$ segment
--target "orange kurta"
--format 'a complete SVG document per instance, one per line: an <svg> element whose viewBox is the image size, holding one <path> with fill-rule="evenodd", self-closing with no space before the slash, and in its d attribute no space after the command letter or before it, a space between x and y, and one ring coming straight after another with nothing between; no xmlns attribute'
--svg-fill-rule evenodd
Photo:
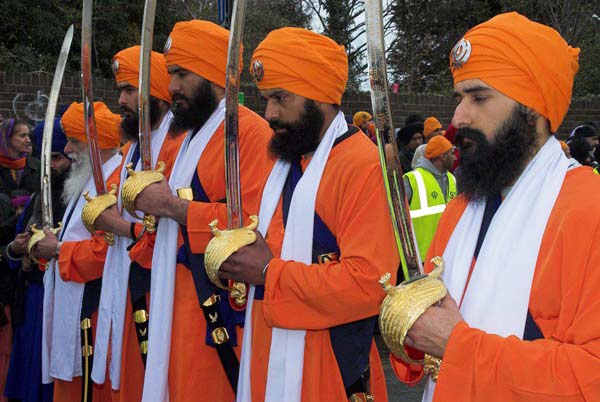
<svg viewBox="0 0 600 402"><path fill-rule="evenodd" d="M140 347L137 338L136 329L134 324L132 307L128 289L126 301L126 310L124 318L123 346L123 350L121 362L121 368L120 389L117 391L113 391L113 401L129 402L141 401L144 381L144 368L140 353ZM165 163L165 167L164 175L166 180L169 179L179 148L185 136L178 136L174 138L168 133L163 143L157 160ZM155 232L153 234L145 233L132 249L130 256L135 255L138 250L148 248L143 245L147 242L154 244ZM139 264L146 268L150 268L152 255L152 247L149 247L149 253L140 252L150 259L150 263ZM148 306L150 305L149 298L149 294L147 294L146 301ZM123 154L126 155L129 149L124 147ZM136 228L136 234L140 233Z"/></svg>
<svg viewBox="0 0 600 402"><path fill-rule="evenodd" d="M65 281L71 281L82 283L101 278L108 246L101 234L95 234L91 239L79 241L63 242L58 258L58 266L61 278ZM72 381L54 380L54 400L64 402L80 402L82 389L81 377L75 377ZM101 385L93 384L93 402L100 402L111 401L111 391L110 382ZM116 169L107 180L107 187L119 183L119 169ZM92 333L95 338L97 318L97 311L92 316ZM79 219L81 217L72 217Z"/></svg>
<svg viewBox="0 0 600 402"><path fill-rule="evenodd" d="M568 172L548 221L542 241L534 275L529 302L529 310L545 339L524 342L515 336L504 338L470 327L464 322L458 324L449 338L435 392L434 401L491 402L517 401L550 402L600 401L600 301L597 290L600 280L600 271L597 266L600 256L600 185L600 180L589 168L581 167ZM435 238L429 252L429 257L442 254L458 221L466 206L464 199L460 198L451 202L443 215ZM395 371L401 380L415 380L421 373L413 366L412 376L408 375L405 365L394 359ZM432 270L429 262L426 269Z"/></svg>
<svg viewBox="0 0 600 402"><path fill-rule="evenodd" d="M190 270L181 264L177 264L176 270L174 304L169 375L169 392L171 401L176 402L196 401L200 399L213 402L230 402L234 400L234 394L228 381L215 349L205 344L206 324L196 293ZM226 199L224 159L224 133L222 124L208 143L198 163L197 171L203 187L211 203L191 202L188 211L187 226L192 252L203 253L208 242L212 237L208 224L214 219L218 219L220 229L227 226L226 204L218 201ZM268 142L272 133L267 122L255 113L244 107L239 108L240 179L244 214L245 220L249 215L258 213L261 193L273 163L268 154ZM154 243L152 237L140 241L132 251L131 255L135 255L136 262L150 264ZM238 329L238 346L234 348L238 356L242 338L242 330ZM179 247L183 242L180 232L178 242Z"/></svg>
<svg viewBox="0 0 600 402"><path fill-rule="evenodd" d="M253 307L253 323L251 374L253 402L264 401L272 327L291 329L306 329L302 395L302 402L347 400L342 380L331 344L328 328L370 317L378 314L381 302L385 295L378 281L381 275L390 272L395 276L399 263L386 201L380 165L375 147L367 137L359 133L347 138L332 149L321 180L316 200L316 212L334 235L340 250L340 261L308 265L302 263L275 258L270 262L266 277L264 300L255 300ZM371 350L371 389L377 401L387 401L387 396L383 372L377 351L374 345ZM269 227L266 240L275 256L280 256L284 232L281 199ZM304 170L309 160L303 160Z"/></svg>

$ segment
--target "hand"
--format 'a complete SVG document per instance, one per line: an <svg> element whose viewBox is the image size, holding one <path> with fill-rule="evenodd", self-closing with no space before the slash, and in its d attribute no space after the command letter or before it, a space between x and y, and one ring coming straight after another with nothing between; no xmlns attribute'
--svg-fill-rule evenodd
<svg viewBox="0 0 600 402"><path fill-rule="evenodd" d="M32 271L32 262L29 256L24 256L21 262L21 268L23 272L28 272Z"/></svg>
<svg viewBox="0 0 600 402"><path fill-rule="evenodd" d="M98 217L94 223L95 228L102 231L128 237L130 236L129 229L131 223L122 218L121 214L120 214L116 205L115 205L103 211L101 215Z"/></svg>
<svg viewBox="0 0 600 402"><path fill-rule="evenodd" d="M255 285L262 285L266 282L263 273L264 266L274 257L261 234L256 231L257 239L253 244L243 247L229 257L221 266L219 270L219 277L223 280L233 280L247 283Z"/></svg>
<svg viewBox="0 0 600 402"><path fill-rule="evenodd" d="M159 216L168 216L172 205L176 203L179 199L178 197L174 196L166 180L163 179L161 182L151 184L148 186L136 197L135 204L136 209L150 215Z"/></svg>
<svg viewBox="0 0 600 402"><path fill-rule="evenodd" d="M22 255L26 254L27 250L27 245L31 235L28 231L17 235L11 244L10 249L11 255L15 256Z"/></svg>
<svg viewBox="0 0 600 402"><path fill-rule="evenodd" d="M45 237L37 243L35 245L32 250L31 254L38 260L41 258L48 261L55 257L56 251L58 244L58 240L56 236L48 229L44 229Z"/></svg>
<svg viewBox="0 0 600 402"><path fill-rule="evenodd" d="M424 314L419 317L408 333L404 343L409 346L438 358L443 358L447 343L452 331L457 324L463 320L456 302L448 293L438 305L432 306L426 310Z"/></svg>

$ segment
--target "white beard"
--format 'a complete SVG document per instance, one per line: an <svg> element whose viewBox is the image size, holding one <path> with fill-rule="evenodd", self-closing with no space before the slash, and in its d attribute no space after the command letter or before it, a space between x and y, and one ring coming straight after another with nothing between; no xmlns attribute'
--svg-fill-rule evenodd
<svg viewBox="0 0 600 402"><path fill-rule="evenodd" d="M91 174L91 162L89 154L86 152L79 154L69 154L69 157L73 160L68 174L65 180L62 196L63 203L67 205L72 198L81 196L81 194Z"/></svg>

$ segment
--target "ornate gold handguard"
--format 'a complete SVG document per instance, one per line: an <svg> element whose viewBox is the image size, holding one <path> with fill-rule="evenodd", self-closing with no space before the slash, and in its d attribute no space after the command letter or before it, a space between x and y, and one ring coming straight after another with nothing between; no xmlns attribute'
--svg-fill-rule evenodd
<svg viewBox="0 0 600 402"><path fill-rule="evenodd" d="M217 274L221 265L229 256L244 246L252 244L256 241L256 235L255 230L258 225L258 219L256 215L250 216L251 223L244 228L221 230L217 229L217 219L209 224L211 231L214 236L207 245L204 257L205 267L208 277L215 286L229 291L237 306L242 306L246 303L247 291L246 283L241 282L234 282L230 288L223 285Z"/></svg>
<svg viewBox="0 0 600 402"><path fill-rule="evenodd" d="M117 199L116 195L117 191L117 186L113 184L110 191L104 194L98 196L92 197L89 196L89 192L86 191L83 195L87 202L82 211L82 220L87 230L92 234L96 231L95 224L96 219L107 209L117 204ZM104 236L105 241L110 245L114 245L114 234L106 232Z"/></svg>
<svg viewBox="0 0 600 402"><path fill-rule="evenodd" d="M34 223L30 229L33 234L30 238L27 245L27 251L30 259L38 265L42 267L48 264L40 263L32 254L31 252L34 246L45 237L45 233L43 229L38 229ZM51 228L50 230L55 236L59 233L62 228L62 222L59 222L56 228Z"/></svg>
<svg viewBox="0 0 600 402"><path fill-rule="evenodd" d="M144 170L137 172L133 170L133 165L131 162L126 166L129 176L123 185L121 196L124 208L133 216L139 219L143 219L137 215L135 207L135 200L140 193L150 184L157 183L163 180L166 167L164 162L159 161L155 170ZM154 232L156 229L156 218L152 215L144 215L143 221L147 232Z"/></svg>
<svg viewBox="0 0 600 402"><path fill-rule="evenodd" d="M429 275L423 278L404 282L395 287L389 283L391 275L387 273L381 277L380 282L387 294L380 307L379 324L382 338L392 353L408 363L424 365L424 370L435 381L438 375L442 360L426 354L423 360L414 360L407 355L404 345L405 339L407 334L416 320L430 307L441 300L447 294L447 290L440 277L444 267L444 263L441 257L435 257L431 260L435 268Z"/></svg>

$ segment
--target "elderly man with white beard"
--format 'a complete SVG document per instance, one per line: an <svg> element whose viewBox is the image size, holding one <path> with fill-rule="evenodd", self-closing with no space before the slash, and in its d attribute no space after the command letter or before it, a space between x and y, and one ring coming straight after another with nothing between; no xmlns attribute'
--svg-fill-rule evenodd
<svg viewBox="0 0 600 402"><path fill-rule="evenodd" d="M42 379L44 383L55 382L54 400L68 402L81 400L82 376L86 374L82 368L80 332L80 317L91 313L91 334L95 334L97 308L101 284L101 277L108 246L103 233L98 231L91 235L82 223L81 212L87 201L81 195L88 190L90 196L96 195L85 131L83 104L74 102L62 116L61 124L67 137L65 152L73 161L69 174L64 184L63 199L68 205L63 218L63 227L58 237L46 230L46 237L34 246L31 254L36 258L51 261L44 279L44 310L42 352ZM108 189L119 181L118 168L121 162L119 151L120 141L120 116L111 112L104 103L94 102L94 110L103 174ZM110 385L93 386L93 401L109 401L111 397Z"/></svg>

